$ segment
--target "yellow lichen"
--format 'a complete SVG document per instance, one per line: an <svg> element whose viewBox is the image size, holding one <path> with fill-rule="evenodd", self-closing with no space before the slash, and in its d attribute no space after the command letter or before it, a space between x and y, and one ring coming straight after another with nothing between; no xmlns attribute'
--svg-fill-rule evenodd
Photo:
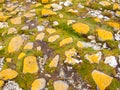
<svg viewBox="0 0 120 90"><path fill-rule="evenodd" d="M46 9L42 9L42 13L41 11L42 16L51 15L56 15L57 13L51 10Z"/></svg>
<svg viewBox="0 0 120 90"><path fill-rule="evenodd" d="M86 24L80 23L76 23L72 25L72 28L77 32L81 34L87 34L89 31L89 26Z"/></svg>
<svg viewBox="0 0 120 90"><path fill-rule="evenodd" d="M71 37L63 39L60 43L60 47L62 47L64 45L69 44L73 42L73 38Z"/></svg>
<svg viewBox="0 0 120 90"><path fill-rule="evenodd" d="M102 29L98 29L96 30L98 35L99 39L103 41L108 40L113 40L113 34L109 31Z"/></svg>
<svg viewBox="0 0 120 90"><path fill-rule="evenodd" d="M54 42L61 36L57 35L52 35L54 36L50 36L48 39L48 42Z"/></svg>
<svg viewBox="0 0 120 90"><path fill-rule="evenodd" d="M0 73L0 79L5 80L7 80L12 79L17 77L18 73L16 71L9 68L8 69L2 70Z"/></svg>
<svg viewBox="0 0 120 90"><path fill-rule="evenodd" d="M19 59L23 58L26 54L22 52L22 53L19 54L18 59Z"/></svg>
<svg viewBox="0 0 120 90"><path fill-rule="evenodd" d="M107 22L108 25L116 29L120 29L120 23L112 21L111 22Z"/></svg>
<svg viewBox="0 0 120 90"><path fill-rule="evenodd" d="M95 82L96 83L100 90L105 90L105 88L109 86L111 83L113 78L103 73L96 70L95 69L92 73L92 76Z"/></svg>
<svg viewBox="0 0 120 90"><path fill-rule="evenodd" d="M0 21L4 22L10 18L12 16L0 16Z"/></svg>
<svg viewBox="0 0 120 90"><path fill-rule="evenodd" d="M4 81L0 80L0 88L4 85Z"/></svg>

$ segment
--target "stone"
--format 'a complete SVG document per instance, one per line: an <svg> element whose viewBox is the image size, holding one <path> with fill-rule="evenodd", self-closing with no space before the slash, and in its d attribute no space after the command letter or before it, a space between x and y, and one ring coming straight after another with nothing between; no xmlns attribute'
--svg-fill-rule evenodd
<svg viewBox="0 0 120 90"><path fill-rule="evenodd" d="M41 0L42 3L48 3L50 1L48 0Z"/></svg>
<svg viewBox="0 0 120 90"><path fill-rule="evenodd" d="M42 9L41 14L43 16L47 16L56 15L57 13L51 10L47 9Z"/></svg>
<svg viewBox="0 0 120 90"><path fill-rule="evenodd" d="M16 78L18 74L16 71L9 68L7 69L3 69L5 70L0 71L0 79L4 80L8 80Z"/></svg>
<svg viewBox="0 0 120 90"><path fill-rule="evenodd" d="M59 14L59 17L62 18L65 16L63 14Z"/></svg>
<svg viewBox="0 0 120 90"><path fill-rule="evenodd" d="M52 35L54 36L50 36L48 39L48 42L54 42L59 38L61 37L58 35Z"/></svg>
<svg viewBox="0 0 120 90"><path fill-rule="evenodd" d="M105 90L107 86L108 87L111 83L113 78L103 73L96 70L93 70L92 75L92 77L95 82L100 90Z"/></svg>
<svg viewBox="0 0 120 90"><path fill-rule="evenodd" d="M68 20L67 23L68 26L76 22L76 20Z"/></svg>
<svg viewBox="0 0 120 90"><path fill-rule="evenodd" d="M45 7L44 8L50 9L52 6L52 4L48 4L43 6Z"/></svg>
<svg viewBox="0 0 120 90"><path fill-rule="evenodd" d="M4 81L0 80L0 88L4 85Z"/></svg>
<svg viewBox="0 0 120 90"><path fill-rule="evenodd" d="M88 61L89 60L90 63L98 63L99 64L100 59L101 61L102 54L103 53L99 52L98 53L91 55L86 54L85 57Z"/></svg>
<svg viewBox="0 0 120 90"><path fill-rule="evenodd" d="M36 36L36 40L38 40L42 41L44 39L45 35L45 33L40 33Z"/></svg>
<svg viewBox="0 0 120 90"><path fill-rule="evenodd" d="M46 29L45 28L45 27L41 25L42 26L37 26L38 32L40 32Z"/></svg>
<svg viewBox="0 0 120 90"><path fill-rule="evenodd" d="M87 34L88 33L90 28L87 24L81 23L76 23L72 25L72 28L77 32L81 34Z"/></svg>
<svg viewBox="0 0 120 90"><path fill-rule="evenodd" d="M0 12L0 16L4 16L4 13L2 12Z"/></svg>
<svg viewBox="0 0 120 90"><path fill-rule="evenodd" d="M27 56L26 58L25 56L23 67L23 73L29 73L34 74L32 73L37 73L39 69L38 66L37 61L35 56Z"/></svg>
<svg viewBox="0 0 120 90"><path fill-rule="evenodd" d="M3 22L7 21L11 16L0 16L0 21Z"/></svg>
<svg viewBox="0 0 120 90"><path fill-rule="evenodd" d="M23 43L23 40L21 36L19 35L18 35L14 37L10 40L8 47L8 53L12 53L19 50Z"/></svg>
<svg viewBox="0 0 120 90"><path fill-rule="evenodd" d="M104 62L105 64L109 64L111 67L115 68L118 64L116 59L115 56L110 56L106 57Z"/></svg>
<svg viewBox="0 0 120 90"><path fill-rule="evenodd" d="M8 23L6 22L0 22L0 28L4 28L8 27Z"/></svg>
<svg viewBox="0 0 120 90"><path fill-rule="evenodd" d="M66 38L61 41L60 42L60 47L65 46L63 45L69 44L73 42L73 38L71 37L67 38Z"/></svg>
<svg viewBox="0 0 120 90"><path fill-rule="evenodd" d="M50 34L52 34L56 32L56 30L52 28L47 28L46 31Z"/></svg>
<svg viewBox="0 0 120 90"><path fill-rule="evenodd" d="M59 80L58 81L54 81L53 86L54 86L54 90L68 90L69 86L65 81Z"/></svg>
<svg viewBox="0 0 120 90"><path fill-rule="evenodd" d="M24 49L32 49L33 47L33 42L28 42L24 47Z"/></svg>
<svg viewBox="0 0 120 90"><path fill-rule="evenodd" d="M70 0L66 0L64 3L64 7L65 5L67 7L72 5L72 2Z"/></svg>
<svg viewBox="0 0 120 90"><path fill-rule="evenodd" d="M29 13L25 13L24 15L26 18L30 18L35 16L37 14L33 13L27 12Z"/></svg>
<svg viewBox="0 0 120 90"><path fill-rule="evenodd" d="M120 17L120 11L116 11L115 15L118 17Z"/></svg>
<svg viewBox="0 0 120 90"><path fill-rule="evenodd" d="M2 58L0 58L0 72L2 70L4 63L4 57Z"/></svg>
<svg viewBox="0 0 120 90"><path fill-rule="evenodd" d="M53 21L53 26L58 26L59 24L59 22L57 21Z"/></svg>
<svg viewBox="0 0 120 90"><path fill-rule="evenodd" d="M27 55L23 52L21 52L18 57L19 60L26 56Z"/></svg>
<svg viewBox="0 0 120 90"><path fill-rule="evenodd" d="M11 19L11 23L17 25L22 23L21 19L23 18L19 17L21 16L14 18Z"/></svg>
<svg viewBox="0 0 120 90"><path fill-rule="evenodd" d="M67 11L73 14L78 14L78 10L70 9Z"/></svg>
<svg viewBox="0 0 120 90"><path fill-rule="evenodd" d="M41 46L38 46L37 49L39 52L41 50Z"/></svg>
<svg viewBox="0 0 120 90"><path fill-rule="evenodd" d="M76 49L74 48L72 48L70 49L66 51L65 50L65 54L66 58L65 63L67 62L68 63L74 65L74 64L82 62L81 60L78 60L72 57L75 57L77 54Z"/></svg>
<svg viewBox="0 0 120 90"><path fill-rule="evenodd" d="M91 44L86 42L80 41L77 42L77 47L82 48L92 47L91 46Z"/></svg>
<svg viewBox="0 0 120 90"><path fill-rule="evenodd" d="M107 1L100 1L99 4L103 6L107 6L111 5L111 3Z"/></svg>
<svg viewBox="0 0 120 90"><path fill-rule="evenodd" d="M9 81L4 84L6 85L4 85L2 90L21 90L23 89L19 87L19 84L14 81Z"/></svg>
<svg viewBox="0 0 120 90"><path fill-rule="evenodd" d="M115 29L119 30L120 28L120 24L117 22L113 21L109 22L111 21L107 22L107 24Z"/></svg>
<svg viewBox="0 0 120 90"><path fill-rule="evenodd" d="M53 9L53 11L57 11L62 9L62 6L58 4L54 3L51 5Z"/></svg>
<svg viewBox="0 0 120 90"><path fill-rule="evenodd" d="M111 32L100 28L101 29L98 29L96 30L99 38L101 41L111 40L115 39L113 38L113 34Z"/></svg>
<svg viewBox="0 0 120 90"><path fill-rule="evenodd" d="M46 80L43 78L38 78L40 79L35 79L37 80L33 81L32 85L31 90L41 90L45 89L46 84Z"/></svg>
<svg viewBox="0 0 120 90"><path fill-rule="evenodd" d="M114 3L113 6L113 10L116 10L120 8L120 7L118 3Z"/></svg>
<svg viewBox="0 0 120 90"><path fill-rule="evenodd" d="M9 64L12 60L12 58L6 58L6 62L9 62Z"/></svg>
<svg viewBox="0 0 120 90"><path fill-rule="evenodd" d="M9 28L8 30L8 34L12 34L17 33L17 32L16 28Z"/></svg>
<svg viewBox="0 0 120 90"><path fill-rule="evenodd" d="M49 65L49 67L57 67L60 57L59 55L56 55L52 60Z"/></svg>

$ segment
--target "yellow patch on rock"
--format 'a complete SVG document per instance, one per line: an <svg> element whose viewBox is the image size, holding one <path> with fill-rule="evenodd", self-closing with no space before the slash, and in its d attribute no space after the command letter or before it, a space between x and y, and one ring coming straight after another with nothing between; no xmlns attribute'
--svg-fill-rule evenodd
<svg viewBox="0 0 120 90"><path fill-rule="evenodd" d="M41 0L42 3L48 3L50 1L48 0Z"/></svg>
<svg viewBox="0 0 120 90"><path fill-rule="evenodd" d="M89 27L87 24L80 23L76 23L72 25L72 28L77 32L81 34L87 34L88 33L90 28Z"/></svg>
<svg viewBox="0 0 120 90"><path fill-rule="evenodd" d="M4 85L4 81L0 80L0 88Z"/></svg>
<svg viewBox="0 0 120 90"><path fill-rule="evenodd" d="M0 79L4 80L8 80L16 78L18 74L16 71L9 68L8 69L2 70L0 73Z"/></svg>
<svg viewBox="0 0 120 90"><path fill-rule="evenodd" d="M24 49L32 49L33 47L33 43L32 42L28 42L24 47Z"/></svg>
<svg viewBox="0 0 120 90"><path fill-rule="evenodd" d="M109 31L102 29L98 29L96 30L98 35L99 39L103 41L108 40L113 40L113 34Z"/></svg>
<svg viewBox="0 0 120 90"><path fill-rule="evenodd" d="M42 9L42 13L41 11L42 16L47 16L56 15L57 13L51 10L46 9Z"/></svg>
<svg viewBox="0 0 120 90"><path fill-rule="evenodd" d="M114 3L113 6L113 10L116 10L120 8L120 7L118 3Z"/></svg>
<svg viewBox="0 0 120 90"><path fill-rule="evenodd" d="M0 21L3 22L7 21L11 16L0 16Z"/></svg>
<svg viewBox="0 0 120 90"><path fill-rule="evenodd" d="M54 36L50 36L48 39L48 42L54 42L59 38L61 37L58 35L52 35Z"/></svg>
<svg viewBox="0 0 120 90"><path fill-rule="evenodd" d="M42 41L44 39L45 35L45 33L40 33L36 36L36 40L38 40Z"/></svg>
<svg viewBox="0 0 120 90"><path fill-rule="evenodd" d="M19 54L18 59L19 59L23 58L26 54L23 52Z"/></svg>
<svg viewBox="0 0 120 90"><path fill-rule="evenodd" d="M82 42L80 40L79 42L78 40L77 45L79 48L83 48L84 46Z"/></svg>
<svg viewBox="0 0 120 90"><path fill-rule="evenodd" d="M28 56L24 59L23 72L24 73L34 73L38 72L39 68L38 67L37 61L35 56Z"/></svg>
<svg viewBox="0 0 120 90"><path fill-rule="evenodd" d="M96 83L100 90L105 90L105 88L109 86L111 83L113 78L103 73L96 70L95 69L92 73L92 76L95 82Z"/></svg>
<svg viewBox="0 0 120 90"><path fill-rule="evenodd" d="M52 28L47 28L46 31L50 34L52 34L56 32L56 30Z"/></svg>
<svg viewBox="0 0 120 90"><path fill-rule="evenodd" d="M111 22L107 22L108 25L116 29L120 29L120 23L112 21Z"/></svg>
<svg viewBox="0 0 120 90"><path fill-rule="evenodd" d="M60 47L62 47L64 45L69 44L73 42L73 38L71 37L63 39L60 43Z"/></svg>
<svg viewBox="0 0 120 90"><path fill-rule="evenodd" d="M90 63L99 63L99 62L101 58L102 54L103 53L99 52L98 53L91 55L86 54L85 57L88 61L89 60Z"/></svg>
<svg viewBox="0 0 120 90"><path fill-rule="evenodd" d="M8 62L11 62L12 60L12 58L6 58L7 63Z"/></svg>
<svg viewBox="0 0 120 90"><path fill-rule="evenodd" d="M59 60L59 55L56 55L51 62L50 61L49 67L57 67Z"/></svg>
<svg viewBox="0 0 120 90"><path fill-rule="evenodd" d="M47 9L51 8L52 5L50 4L46 4L48 5L44 5L44 8L49 8Z"/></svg>
<svg viewBox="0 0 120 90"><path fill-rule="evenodd" d="M18 35L18 36L13 37L9 43L8 48L8 52L11 53L19 50L23 43L23 41L22 37Z"/></svg>
<svg viewBox="0 0 120 90"><path fill-rule="evenodd" d="M19 17L15 17L17 18L12 18L11 21L11 23L17 25L17 24L21 24L22 23L21 19L23 18Z"/></svg>
<svg viewBox="0 0 120 90"><path fill-rule="evenodd" d="M94 17L94 21L99 22L101 22L100 18L96 17L95 19Z"/></svg>
<svg viewBox="0 0 120 90"><path fill-rule="evenodd" d="M39 78L41 79L36 79L32 84L31 90L43 90L44 89L46 84L46 80L43 78Z"/></svg>

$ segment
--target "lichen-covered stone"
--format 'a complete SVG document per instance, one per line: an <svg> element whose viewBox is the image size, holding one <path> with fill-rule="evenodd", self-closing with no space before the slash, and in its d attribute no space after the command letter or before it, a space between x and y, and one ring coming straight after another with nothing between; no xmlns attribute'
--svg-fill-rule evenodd
<svg viewBox="0 0 120 90"><path fill-rule="evenodd" d="M108 25L116 29L120 29L120 23L114 21L110 21L106 23L108 24Z"/></svg>
<svg viewBox="0 0 120 90"><path fill-rule="evenodd" d="M56 30L52 28L47 28L46 31L50 34L52 34L56 32Z"/></svg>
<svg viewBox="0 0 120 90"><path fill-rule="evenodd" d="M71 37L63 39L60 43L60 47L62 47L64 45L69 44L73 42L73 38Z"/></svg>
<svg viewBox="0 0 120 90"><path fill-rule="evenodd" d="M33 42L28 42L24 47L24 49L32 49L33 47Z"/></svg>
<svg viewBox="0 0 120 90"><path fill-rule="evenodd" d="M103 73L96 70L95 69L92 73L93 80L94 80L100 90L105 90L107 86L108 87L111 83L113 78Z"/></svg>
<svg viewBox="0 0 120 90"><path fill-rule="evenodd" d="M59 60L60 56L58 55L56 55L51 62L50 61L49 67L57 67Z"/></svg>
<svg viewBox="0 0 120 90"><path fill-rule="evenodd" d="M41 11L42 16L47 16L56 15L57 13L51 10L46 9L42 9L42 13Z"/></svg>
<svg viewBox="0 0 120 90"><path fill-rule="evenodd" d="M11 53L19 50L23 43L23 41L22 37L18 35L18 36L13 37L10 41L8 47L8 52Z"/></svg>
<svg viewBox="0 0 120 90"><path fill-rule="evenodd" d="M9 68L8 69L2 70L0 73L0 79L4 80L8 80L16 78L18 74L16 71Z"/></svg>
<svg viewBox="0 0 120 90"><path fill-rule="evenodd" d="M72 28L77 32L81 34L87 34L88 33L90 28L87 24L81 23L76 23L72 25Z"/></svg>
<svg viewBox="0 0 120 90"><path fill-rule="evenodd" d="M45 35L45 33L40 33L36 36L36 40L38 40L42 41L44 39Z"/></svg>
<svg viewBox="0 0 120 90"><path fill-rule="evenodd" d="M0 88L4 85L4 81L0 80Z"/></svg>
<svg viewBox="0 0 120 90"><path fill-rule="evenodd" d="M35 56L28 56L24 59L23 68L23 73L37 73L39 69L38 66L37 61Z"/></svg>
<svg viewBox="0 0 120 90"><path fill-rule="evenodd" d="M11 19L11 23L17 25L22 23L22 19L19 15L19 17L13 18Z"/></svg>
<svg viewBox="0 0 120 90"><path fill-rule="evenodd" d="M61 37L58 35L52 35L54 36L50 36L48 39L48 42L54 42L59 38Z"/></svg>
<svg viewBox="0 0 120 90"><path fill-rule="evenodd" d="M16 28L9 28L8 30L8 34L10 34L17 33L17 32Z"/></svg>
<svg viewBox="0 0 120 90"><path fill-rule="evenodd" d="M99 52L98 53L91 55L86 54L85 57L88 61L89 60L90 63L99 63L100 60L102 56L102 54L103 53Z"/></svg>
<svg viewBox="0 0 120 90"><path fill-rule="evenodd" d="M41 0L42 3L48 3L50 1L48 0Z"/></svg>
<svg viewBox="0 0 120 90"><path fill-rule="evenodd" d="M68 90L69 86L67 83L61 80L57 80L59 81L54 81L53 86L54 86L54 90Z"/></svg>
<svg viewBox="0 0 120 90"><path fill-rule="evenodd" d="M26 54L23 52L19 54L18 59L22 59Z"/></svg>
<svg viewBox="0 0 120 90"><path fill-rule="evenodd" d="M78 47L81 48L86 48L91 46L90 43L85 42L81 41L78 41L77 44Z"/></svg>
<svg viewBox="0 0 120 90"><path fill-rule="evenodd" d="M46 80L43 78L39 78L41 79L36 79L32 84L31 90L43 90L45 88L46 84Z"/></svg>
<svg viewBox="0 0 120 90"><path fill-rule="evenodd" d="M98 35L99 39L103 41L108 40L113 40L114 38L113 39L113 34L109 31L102 29L98 29L96 30Z"/></svg>
<svg viewBox="0 0 120 90"><path fill-rule="evenodd" d="M103 6L107 6L111 5L111 3L107 1L102 1L98 3L101 4Z"/></svg>
<svg viewBox="0 0 120 90"><path fill-rule="evenodd" d="M10 17L11 16L0 16L0 21L3 22L7 21Z"/></svg>

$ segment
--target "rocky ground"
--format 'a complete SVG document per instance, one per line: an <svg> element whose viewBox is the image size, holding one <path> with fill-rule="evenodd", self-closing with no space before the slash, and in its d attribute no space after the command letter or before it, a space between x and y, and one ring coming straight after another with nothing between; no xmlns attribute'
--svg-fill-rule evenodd
<svg viewBox="0 0 120 90"><path fill-rule="evenodd" d="M0 90L120 90L120 0L36 0L0 0Z"/></svg>

